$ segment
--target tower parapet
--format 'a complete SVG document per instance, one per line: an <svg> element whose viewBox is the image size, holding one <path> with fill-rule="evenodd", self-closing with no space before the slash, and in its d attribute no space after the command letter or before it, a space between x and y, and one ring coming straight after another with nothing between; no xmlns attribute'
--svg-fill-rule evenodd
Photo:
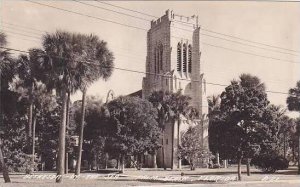
<svg viewBox="0 0 300 187"><path fill-rule="evenodd" d="M198 26L198 16L193 15L191 16L185 16L177 14L174 13L173 10L166 10L165 14L161 17L155 20L152 20L151 23L151 28L156 26L162 23L163 22L168 21L175 22L183 24L188 25L192 28L197 28Z"/></svg>

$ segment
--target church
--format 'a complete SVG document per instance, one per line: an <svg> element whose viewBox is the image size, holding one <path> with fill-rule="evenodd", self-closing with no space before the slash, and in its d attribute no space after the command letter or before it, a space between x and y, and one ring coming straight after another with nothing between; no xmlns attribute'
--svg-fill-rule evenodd
<svg viewBox="0 0 300 187"><path fill-rule="evenodd" d="M191 102L192 106L198 109L200 118L191 122L187 120L182 116L178 128L178 122L166 124L164 133L162 137L163 138L164 154L161 147L158 151L156 158L150 155L146 155L145 162L146 166L152 167L155 159L158 167L163 167L163 158L166 168L181 168L182 161L178 158L177 153L178 147L180 140L180 134L186 130L191 125L200 124L202 128L199 138L201 138L203 148L208 150L208 124L207 120L208 108L204 75L201 66L201 54L200 27L198 24L198 17L194 16L188 17L176 14L168 9L163 16L156 20L151 21L151 27L148 31L147 36L147 40L146 75L143 79L141 96L146 99L152 92L161 90L165 91L174 92L181 90L182 94L186 95L191 97Z"/></svg>

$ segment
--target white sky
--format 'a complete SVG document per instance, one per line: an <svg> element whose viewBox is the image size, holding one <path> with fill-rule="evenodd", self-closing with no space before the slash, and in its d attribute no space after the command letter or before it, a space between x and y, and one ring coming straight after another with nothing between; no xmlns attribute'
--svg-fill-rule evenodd
<svg viewBox="0 0 300 187"><path fill-rule="evenodd" d="M133 1L129 2L112 1L108 3L139 11L159 17L163 15L168 8L178 14L188 16L199 15L199 23L202 28L254 41L284 48L300 51L300 3L292 2L218 2L198 1L182 2L177 1L159 2L153 1L147 2ZM53 32L57 29L61 29L73 32L88 33L94 33L107 42L109 47L115 53L115 66L134 70L145 71L146 47L146 31L131 28L86 17L34 4L24 1L17 1L1 0L0 4L1 12L1 27L8 36L9 47L26 50L32 47L40 47L39 37L43 33L6 24L8 23L25 26L44 31ZM207 82L225 84L229 84L229 80L236 79L242 73L250 73L259 77L266 85L268 90L288 93L288 89L296 85L296 81L300 79L300 54L274 48L258 45L260 47L295 54L291 55L246 46L202 35L201 41L210 44L270 57L298 62L293 63L254 56L231 51L206 45L202 45L202 61ZM116 95L125 95L141 89L143 75L139 74L115 70L111 78L106 82L101 80L94 83L88 90L89 95L98 95L105 99L108 90L113 89ZM72 1L38 1L42 3L113 21L147 29L151 28L149 22L133 18L88 6ZM268 93L269 100L274 104L285 105L287 95ZM85 1L86 3L119 11L148 19L152 18L106 5L93 1ZM207 85L207 95L220 94L225 88L219 86ZM235 39L203 31L203 33L232 40ZM72 100L80 99L82 93L78 92L73 96ZM27 36L16 35L20 33Z"/></svg>

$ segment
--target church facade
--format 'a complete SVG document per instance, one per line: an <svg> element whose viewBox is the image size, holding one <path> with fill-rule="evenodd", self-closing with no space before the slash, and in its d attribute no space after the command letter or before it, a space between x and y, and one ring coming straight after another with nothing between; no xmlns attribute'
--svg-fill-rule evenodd
<svg viewBox="0 0 300 187"><path fill-rule="evenodd" d="M163 157L162 149L158 150L156 159L158 167L163 167L163 160L167 168L180 168L181 162L177 155L178 145L180 141L180 134L186 130L191 125L199 124L203 126L199 136L202 140L202 145L204 149L208 149L208 124L206 117L208 111L205 82L203 71L201 68L201 53L200 30L198 23L198 16L187 17L175 14L173 11L167 10L163 16L156 20L151 21L151 27L147 34L147 40L146 75L143 79L142 97L146 98L154 91L164 90L165 91L176 92L180 90L183 94L191 97L191 105L199 110L199 115L201 119L190 122L182 116L179 128L178 121L168 123L165 127L165 131L162 137L164 149L164 155ZM154 158L149 155L145 161L150 168Z"/></svg>

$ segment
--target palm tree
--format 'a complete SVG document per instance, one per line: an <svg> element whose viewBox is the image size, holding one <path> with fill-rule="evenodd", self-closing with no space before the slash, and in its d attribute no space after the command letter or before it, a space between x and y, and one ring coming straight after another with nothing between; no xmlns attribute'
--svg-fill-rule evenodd
<svg viewBox="0 0 300 187"><path fill-rule="evenodd" d="M163 165L164 169L166 169L165 160L164 137L165 127L165 123L172 121L173 125L172 128L173 128L172 132L174 132L174 127L175 123L173 122L177 121L177 128L178 126L177 133L177 137L181 137L179 136L180 130L179 132L180 127L181 115L186 116L191 113L189 112L191 108L189 102L191 98L187 96L182 95L180 91L176 93L167 92L163 91L155 91L149 96L148 100L157 108L158 112L158 121L163 133L162 142L162 155ZM177 139L178 147L180 144L180 138ZM181 160L179 158L178 163L179 168ZM172 155L174 155L174 149L172 149ZM173 168L173 157L172 159L172 170Z"/></svg>
<svg viewBox="0 0 300 187"><path fill-rule="evenodd" d="M178 146L177 151L181 145L180 124L181 126L181 116L183 116L187 118L190 117L191 111L196 109L190 106L190 102L191 98L187 96L182 95L180 90L177 92L172 94L171 100L172 98L172 103L171 107L174 114L174 120L178 121L177 122L177 144ZM178 169L181 169L181 157L178 157Z"/></svg>
<svg viewBox="0 0 300 187"><path fill-rule="evenodd" d="M209 132L212 132L213 130L214 124L213 118L218 114L220 110L220 106L221 102L220 95L213 95L209 97L208 98L208 117L210 118L209 123ZM219 151L216 152L217 163L218 167L220 165L219 152ZM216 143L215 141L211 140L208 142L212 143ZM208 137L211 139L213 138L213 135Z"/></svg>
<svg viewBox="0 0 300 187"><path fill-rule="evenodd" d="M298 81L295 88L291 88L289 91L289 95L287 99L288 110L289 109L291 111L296 111L300 112L300 81ZM300 133L298 128L298 145L299 143L298 150L298 174L300 174Z"/></svg>
<svg viewBox="0 0 300 187"><path fill-rule="evenodd" d="M22 98L27 98L29 102L28 118L27 135L28 146L27 150L29 155L30 145L32 145L32 167L30 171L33 171L34 155L34 144L35 139L34 134L35 134L36 114L33 113L36 111L34 103L36 99L40 96L36 93L38 89L41 89L41 83L38 82L41 74L42 74L42 70L40 67L38 62L44 58L40 54L42 51L38 49L30 49L28 56L23 54L19 56L16 64L17 74L19 79L14 80L14 87L15 91L20 93Z"/></svg>
<svg viewBox="0 0 300 187"><path fill-rule="evenodd" d="M11 64L12 60L10 56L10 55L7 50L2 50L3 48L1 47L5 47L7 43L6 39L6 35L4 33L0 33L0 101L2 101L1 92L2 92L2 76L11 80L14 75L13 71L12 73L13 67L11 67L12 63ZM0 167L2 170L5 183L7 183L11 182L5 162L2 150L2 141L0 138ZM2 102L0 104L0 121L2 124Z"/></svg>
<svg viewBox="0 0 300 187"><path fill-rule="evenodd" d="M97 36L93 35L80 35L81 38L86 46L86 50L88 62L89 66L82 72L82 83L81 87L82 93L82 107L80 128L78 156L76 168L75 175L79 175L81 166L82 147L83 141L84 121L85 113L86 95L87 87L92 83L101 78L107 80L111 76L113 69L113 61L114 59L112 53L108 49L105 42L100 40Z"/></svg>
<svg viewBox="0 0 300 187"><path fill-rule="evenodd" d="M45 51L45 59L43 62L42 66L45 70L42 76L43 81L49 90L55 89L57 94L61 100L61 123L59 129L58 154L57 152L57 175L56 182L62 182L62 175L64 174L65 160L65 147L66 125L67 99L66 93L71 90L72 94L78 89L80 84L79 82L80 76L76 68L78 64L78 56L82 54L79 50L75 50L75 44L73 40L73 34L67 32L59 31L55 32L57 33L51 34L48 33L43 36L42 44ZM75 76L78 76L76 80Z"/></svg>
<svg viewBox="0 0 300 187"><path fill-rule="evenodd" d="M65 163L65 147L66 125L67 103L67 92L73 93L79 89L83 90L86 89L89 84L101 77L105 79L111 76L113 64L113 54L107 50L105 41L100 41L98 37L93 35L86 35L61 31L57 31L56 33L43 35L43 46L46 56L43 66L46 71L43 75L43 80L49 89L55 89L56 93L60 95L62 103L61 120L61 124L59 129L58 164L57 170L58 169L56 181L61 183L64 172Z"/></svg>

